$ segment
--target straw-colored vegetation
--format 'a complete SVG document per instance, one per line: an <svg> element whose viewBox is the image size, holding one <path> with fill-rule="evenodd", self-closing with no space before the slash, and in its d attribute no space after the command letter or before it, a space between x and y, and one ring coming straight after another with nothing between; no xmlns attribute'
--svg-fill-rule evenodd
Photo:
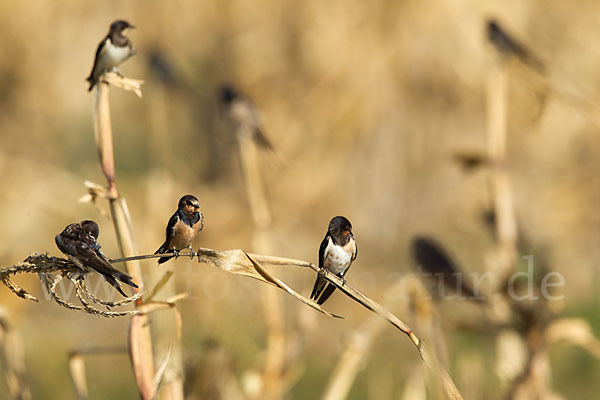
<svg viewBox="0 0 600 400"><path fill-rule="evenodd" d="M469 398L594 398L600 390L600 325L598 304L600 220L598 211L600 131L598 80L600 53L597 48L599 5L592 1L369 1L179 1L80 2L42 0L35 3L0 1L0 136L0 172L4 189L0 195L0 266L4 267L0 294L0 392L15 398L129 398L144 397L248 399L279 398L376 399ZM189 193L199 197L206 224L193 248L201 250L198 258L182 256L159 267L153 257L114 265L128 270L141 289L126 302L103 280L89 273L84 282L74 275L54 244L54 237L69 223L91 218L99 223L102 251L112 259L153 253L164 239L164 228L180 196ZM491 274L480 285L486 302L431 299L409 250L415 237L435 238L465 273ZM343 284L334 276L326 275L340 287L321 309L307 298L315 278L318 247L331 217L345 214L351 221L360 252ZM129 34L138 53L120 67L121 74L144 81L138 94L110 85L110 92L88 93L85 80L98 42L116 17L127 19L138 28ZM219 112L214 91L222 81L231 82L256 103L280 162L274 167L269 154L247 147ZM533 52L543 69L500 51L486 39L485 22L492 16ZM515 271L527 272L529 254L533 254L534 301L514 301L505 285ZM562 300L545 300L539 286L547 272L560 272L566 284L548 291ZM527 292L526 279L518 279L517 295Z"/></svg>

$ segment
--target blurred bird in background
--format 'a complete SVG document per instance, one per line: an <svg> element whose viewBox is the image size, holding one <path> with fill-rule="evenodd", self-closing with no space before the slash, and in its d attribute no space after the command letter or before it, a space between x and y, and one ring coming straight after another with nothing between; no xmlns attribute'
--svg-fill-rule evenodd
<svg viewBox="0 0 600 400"><path fill-rule="evenodd" d="M357 256L357 247L352 230L352 226L349 220L342 216L336 216L330 221L327 233L320 246L319 251L319 268L325 268L339 277L345 282L344 276ZM336 287L325 280L322 276L318 276L314 285L310 298L317 301L319 305L323 304L331 295L335 291Z"/></svg>
<svg viewBox="0 0 600 400"><path fill-rule="evenodd" d="M60 234L56 235L55 240L57 247L77 266L85 273L93 270L99 274L120 293L127 298L118 281L120 281L134 288L138 288L130 276L116 269L112 266L107 258L100 250L101 246L98 244L97 239L99 235L99 226L93 221L89 220L85 220L78 223L74 223L67 226Z"/></svg>
<svg viewBox="0 0 600 400"><path fill-rule="evenodd" d="M88 90L90 92L104 73L112 70L117 73L116 68L127 59L136 54L136 50L132 48L132 44L129 38L123 35L127 29L134 29L135 27L123 20L117 20L111 24L107 35L99 44L96 51L93 67L87 80L90 85Z"/></svg>
<svg viewBox="0 0 600 400"><path fill-rule="evenodd" d="M533 68L539 72L543 72L545 68L544 64L535 56L533 54L531 50L526 47L505 30L494 18L487 21L487 37L488 39L500 53L508 57L515 57L525 64Z"/></svg>
<svg viewBox="0 0 600 400"><path fill-rule="evenodd" d="M221 111L233 124L238 134L243 134L250 135L254 142L261 148L273 151L274 147L264 133L261 124L259 112L251 100L243 95L231 84L225 83L220 86L218 90L218 97L219 107Z"/></svg>
<svg viewBox="0 0 600 400"><path fill-rule="evenodd" d="M437 297L444 298L444 292L440 286L440 284L458 296L465 296L470 300L481 300L485 298L480 294L475 292L468 283L464 281L464 274L447 253L440 244L433 239L428 237L415 237L412 241L412 256L416 263L422 270L426 276L431 276L431 280L437 283Z"/></svg>

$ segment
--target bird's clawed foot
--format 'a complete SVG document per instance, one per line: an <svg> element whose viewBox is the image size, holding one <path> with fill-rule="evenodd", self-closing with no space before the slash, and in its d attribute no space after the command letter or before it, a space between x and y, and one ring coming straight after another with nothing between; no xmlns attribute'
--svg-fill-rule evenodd
<svg viewBox="0 0 600 400"><path fill-rule="evenodd" d="M125 77L118 71L117 67L113 67L112 72L116 74L119 78L123 79Z"/></svg>
<svg viewBox="0 0 600 400"><path fill-rule="evenodd" d="M173 254L176 259L179 257L179 251L174 249L173 250Z"/></svg>
<svg viewBox="0 0 600 400"><path fill-rule="evenodd" d="M190 245L189 249L190 253L190 259L193 259L196 255L196 253Z"/></svg>

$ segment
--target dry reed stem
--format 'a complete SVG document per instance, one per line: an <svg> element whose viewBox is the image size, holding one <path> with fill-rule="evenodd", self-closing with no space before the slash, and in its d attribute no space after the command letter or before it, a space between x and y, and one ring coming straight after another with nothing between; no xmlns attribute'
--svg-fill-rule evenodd
<svg viewBox="0 0 600 400"><path fill-rule="evenodd" d="M134 82L112 74L106 74L104 78L97 86L93 111L94 121L94 131L100 156L101 167L108 182L107 190L112 219L115 230L120 251L123 256L131 256L137 254L130 217L126 202L119 194L115 184L114 167L114 159L112 141L112 130L110 114L110 84L130 90L134 90L141 97L139 86ZM155 373L151 334L149 320L146 314L133 315L129 328L129 344L130 356L139 393L143 399L151 399L156 395L154 381ZM128 272L142 289L144 283L142 277L141 266L138 261L131 261L125 264ZM138 299L135 304L138 306L142 300Z"/></svg>
<svg viewBox="0 0 600 400"><path fill-rule="evenodd" d="M20 400L27 400L31 399L31 394L25 378L25 371L24 350L22 341L19 335L13 328L9 320L6 310L0 306L0 361L1 371L6 383L8 390L7 396L11 399Z"/></svg>
<svg viewBox="0 0 600 400"><path fill-rule="evenodd" d="M369 351L374 340L383 330L384 326L384 320L378 315L373 315L349 335L348 343L342 355L338 361L330 377L325 391L323 396L323 400L341 400L347 397L359 371L364 367L365 362L369 355ZM388 289L386 293L393 293L402 288L406 282L404 276Z"/></svg>
<svg viewBox="0 0 600 400"><path fill-rule="evenodd" d="M503 283L513 272L517 253L516 249L517 231L510 177L506 167L506 152L507 90L507 73L504 64L498 64L490 73L487 96L488 114L487 138L488 156L491 163L490 180L496 219L497 241L497 253L498 263L497 268L499 281Z"/></svg>
<svg viewBox="0 0 600 400"><path fill-rule="evenodd" d="M240 158L249 205L254 224L253 239L253 251L268 253L272 251L268 233L271 221L270 213L263 186L259 164L257 147L253 138L252 127L241 125L236 133L238 141ZM286 355L286 343L285 330L281 298L275 292L264 287L262 291L263 309L267 326L267 344L264 371L262 397L269 399L281 398L283 372Z"/></svg>
<svg viewBox="0 0 600 400"><path fill-rule="evenodd" d="M86 378L85 360L84 355L100 355L120 353L126 353L127 349L124 347L117 347L111 346L107 347L93 346L85 346L73 350L69 353L68 362L69 371L72 383L74 387L76 394L78 400L84 400L88 398L88 390Z"/></svg>

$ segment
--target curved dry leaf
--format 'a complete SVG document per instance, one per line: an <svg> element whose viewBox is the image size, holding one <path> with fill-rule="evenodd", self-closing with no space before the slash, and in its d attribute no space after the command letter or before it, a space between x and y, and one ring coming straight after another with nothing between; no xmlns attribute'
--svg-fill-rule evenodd
<svg viewBox="0 0 600 400"><path fill-rule="evenodd" d="M552 344L562 340L572 344L578 345L587 350L597 358L600 358L600 340L594 335L589 322L581 318L562 318L552 322L546 330L545 337L547 343Z"/></svg>

